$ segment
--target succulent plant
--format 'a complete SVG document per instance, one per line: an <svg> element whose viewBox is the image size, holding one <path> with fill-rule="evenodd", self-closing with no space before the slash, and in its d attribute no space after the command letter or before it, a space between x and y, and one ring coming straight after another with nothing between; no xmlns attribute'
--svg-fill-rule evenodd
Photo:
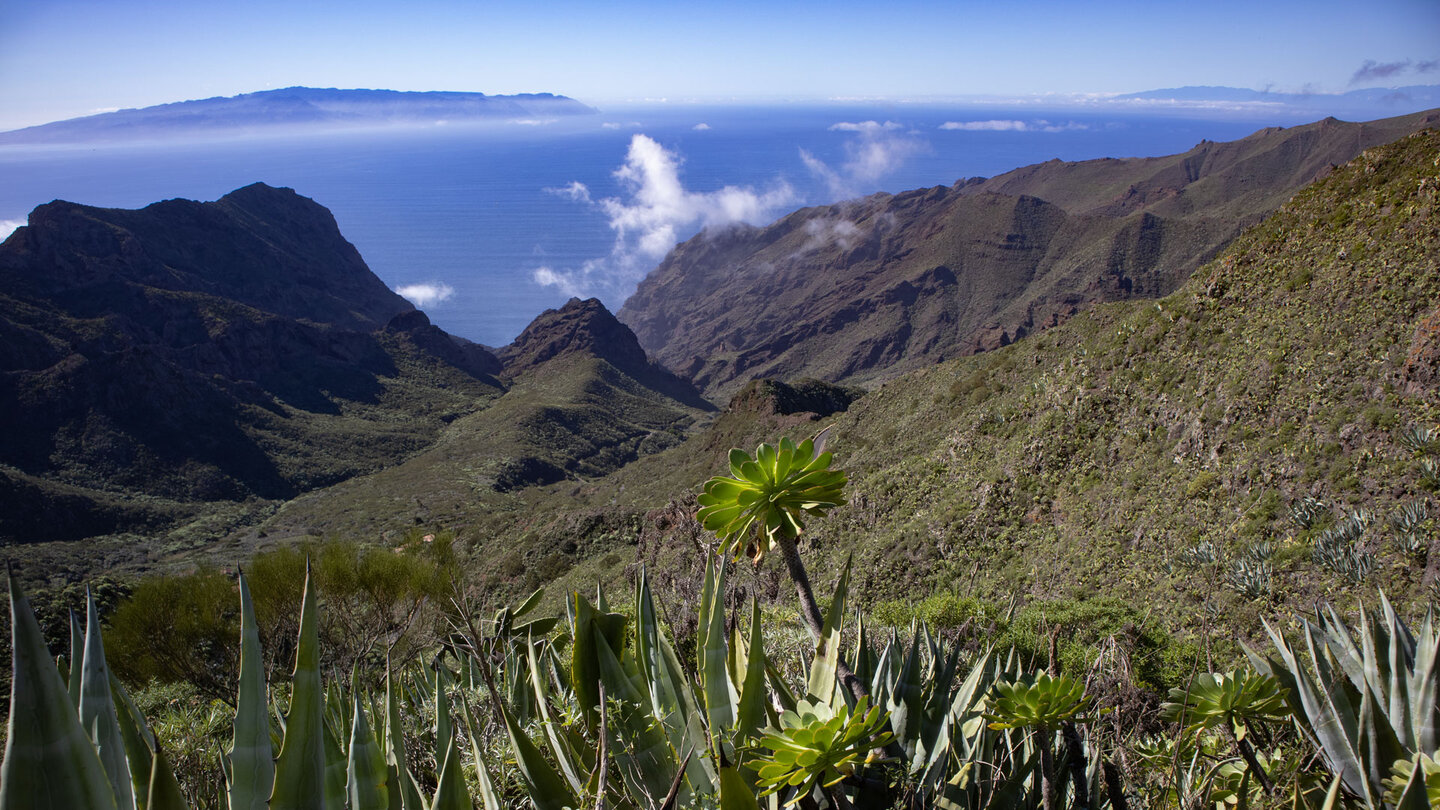
<svg viewBox="0 0 1440 810"><path fill-rule="evenodd" d="M1052 727L1063 721L1084 722L1083 713L1093 706L1093 699L1084 695L1084 685L1067 675L1052 676L1044 671L1023 676L1013 681L1000 681L993 684L989 710L986 714L991 729L1007 729L1044 726Z"/></svg>
<svg viewBox="0 0 1440 810"><path fill-rule="evenodd" d="M1225 583L1227 587L1249 598L1256 598L1268 596L1273 592L1272 570L1269 561L1263 558L1257 560L1244 558L1232 561L1225 574Z"/></svg>
<svg viewBox="0 0 1440 810"><path fill-rule="evenodd" d="M1417 753L1412 759L1399 758L1391 765L1391 775L1384 780L1385 791L1384 798L1387 803L1398 808L1410 806L1440 807L1440 750L1432 753ZM1422 799L1424 804L1417 803L1407 804L1407 800L1414 802ZM1412 794L1416 799L1409 799Z"/></svg>
<svg viewBox="0 0 1440 810"><path fill-rule="evenodd" d="M1185 688L1177 687L1170 690L1169 699L1162 707L1162 718L1180 723L1186 736L1193 736L1206 730L1221 729L1233 741L1238 752L1267 793L1272 791L1271 783L1258 755L1248 740L1251 725L1285 720L1290 714L1286 701L1286 691L1273 676L1242 669L1226 673L1200 673Z"/></svg>
<svg viewBox="0 0 1440 810"><path fill-rule="evenodd" d="M1311 496L1307 496L1301 500L1292 504L1290 510L1290 516L1293 523L1302 530L1307 530L1315 526L1319 520L1326 512L1326 506L1324 502Z"/></svg>
<svg viewBox="0 0 1440 810"><path fill-rule="evenodd" d="M829 787L853 772L857 763L863 762L872 750L890 743L893 735L885 729L887 718L878 706L871 707L863 697L852 709L844 707L835 712L827 703L803 701L781 715L779 725L768 729L758 745L767 752L759 757L756 770L762 798L788 787L796 788L787 805L794 805L809 795L817 785Z"/></svg>
<svg viewBox="0 0 1440 810"><path fill-rule="evenodd" d="M1432 427L1420 425L1410 425L1402 431L1399 437L1399 443L1417 455L1427 455L1435 452L1440 434Z"/></svg>
<svg viewBox="0 0 1440 810"><path fill-rule="evenodd" d="M803 516L824 516L827 511L845 503L842 492L847 478L843 471L830 470L831 453L817 452L813 440L805 440L798 446L788 439L782 439L779 446L760 444L753 458L740 449L731 450L729 460L732 476L717 476L708 481L698 499L701 506L696 518L721 541L721 551L732 556L745 552L758 562L775 544L777 537L797 538L803 530Z"/></svg>

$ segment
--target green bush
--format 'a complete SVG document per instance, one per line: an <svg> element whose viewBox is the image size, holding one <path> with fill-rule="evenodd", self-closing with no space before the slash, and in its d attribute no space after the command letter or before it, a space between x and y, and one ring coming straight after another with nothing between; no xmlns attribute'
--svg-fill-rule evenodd
<svg viewBox="0 0 1440 810"><path fill-rule="evenodd" d="M397 548L363 546L334 539L258 553L245 565L271 680L286 678L293 655L307 562L326 599L320 629L329 665L346 672L358 661L382 669L387 651L394 660L405 660L437 638L431 606L448 597L455 556L452 535L413 533ZM211 699L232 700L238 661L234 641L240 630L234 576L208 567L185 575L161 577L141 581L110 617L107 639L113 669L129 683L190 683Z"/></svg>

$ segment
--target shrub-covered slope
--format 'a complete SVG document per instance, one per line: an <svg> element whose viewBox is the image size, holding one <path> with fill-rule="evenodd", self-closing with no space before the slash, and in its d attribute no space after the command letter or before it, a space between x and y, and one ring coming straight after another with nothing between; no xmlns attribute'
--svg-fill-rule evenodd
<svg viewBox="0 0 1440 810"><path fill-rule="evenodd" d="M1231 143L1203 142L1185 154L1157 158L1043 163L986 180L870 197L796 212L767 227L706 232L680 245L643 281L618 314L656 358L716 397L731 394L751 377L816 377L832 381L871 382L950 358L992 349L1061 321L1093 303L1168 294L1239 234L1333 164L1346 162L1365 148L1390 141L1436 120L1433 112L1361 124L1330 119L1298 127L1268 129Z"/></svg>
<svg viewBox="0 0 1440 810"><path fill-rule="evenodd" d="M911 374L861 399L841 420L831 447L853 475L850 508L838 511L817 540L823 556L854 552L863 560L857 579L872 597L901 596L920 581L996 594L1139 596L1163 609L1249 609L1236 562L1266 560L1270 581L1252 593L1302 609L1318 598L1385 589L1414 597L1440 564L1433 525L1422 520L1422 549L1404 553L1389 519L1402 506L1431 499L1424 464L1437 447L1408 428L1433 426L1440 417L1434 334L1440 306L1440 133L1431 130L1370 152L1305 190L1164 300L1103 306L1005 349ZM1374 555L1374 570L1361 584L1311 559L1323 530L1361 509L1370 517L1353 548ZM1291 507L1309 497L1325 504L1308 529L1292 519Z"/></svg>
<svg viewBox="0 0 1440 810"><path fill-rule="evenodd" d="M803 549L819 582L829 581L847 555L856 555L852 586L864 605L953 591L1003 605L1008 598L1117 598L1195 629L1217 625L1250 634L1258 612L1306 611L1318 598L1349 602L1384 588L1401 602L1423 598L1440 571L1433 490L1440 477L1424 472L1439 444L1410 429L1440 424L1438 329L1440 311L1440 133L1428 131L1375 150L1306 189L1171 295L1159 300L1106 304L1000 350L950 361L891 380L825 422L744 407L747 394L697 437L586 486L554 491L514 524L528 539L514 577L539 564L582 590L638 561L668 572L706 541L693 522L693 492L706 477L724 471L726 449L786 435L801 438L834 421L829 448L851 477L848 505L815 524ZM1352 577L1315 559L1315 547L1329 542L1372 557L1370 574ZM1420 548L1405 552L1390 517L1417 503L1429 505L1415 532ZM1309 497L1323 503L1307 527L1295 522L1291 510ZM1340 530L1357 511L1367 519L1355 542Z"/></svg>
<svg viewBox="0 0 1440 810"><path fill-rule="evenodd" d="M418 525L466 529L472 537L480 526L498 532L497 543L514 548L513 524L535 494L529 488L560 483L568 487L607 475L633 461L681 443L694 423L715 409L688 383L649 361L632 333L596 300L573 299L560 309L542 312L511 345L500 350L508 390L485 408L451 422L433 445L397 466L317 492L288 504L263 527L268 534L333 533L358 539L393 538Z"/></svg>

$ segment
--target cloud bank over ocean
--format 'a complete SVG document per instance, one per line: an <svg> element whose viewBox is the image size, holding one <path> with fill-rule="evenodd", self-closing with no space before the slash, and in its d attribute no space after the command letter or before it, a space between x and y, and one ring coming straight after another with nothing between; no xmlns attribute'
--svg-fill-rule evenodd
<svg viewBox="0 0 1440 810"><path fill-rule="evenodd" d="M844 145L845 159L839 166L832 166L804 149L800 149L801 160L812 175L824 182L833 201L855 197L873 190L878 181L894 172L909 159L930 150L928 142L909 132L905 125L892 121L881 122L870 120L861 122L839 122L829 127L829 131L854 133L855 137Z"/></svg>
<svg viewBox="0 0 1440 810"><path fill-rule="evenodd" d="M610 255L585 261L579 268L569 269L541 266L532 272L533 281L574 296L628 293L635 283L691 229L720 227L737 223L762 224L801 200L790 184L778 180L765 189L730 186L706 193L686 189L680 177L682 158L645 134L632 135L625 162L613 173L624 191L621 196L593 200L586 185L578 182L545 190L579 203L596 206L606 217L615 236Z"/></svg>
<svg viewBox="0 0 1440 810"><path fill-rule="evenodd" d="M394 291L411 302L415 307L422 309L449 299L454 293L454 289L448 284L440 282L428 282L398 286Z"/></svg>

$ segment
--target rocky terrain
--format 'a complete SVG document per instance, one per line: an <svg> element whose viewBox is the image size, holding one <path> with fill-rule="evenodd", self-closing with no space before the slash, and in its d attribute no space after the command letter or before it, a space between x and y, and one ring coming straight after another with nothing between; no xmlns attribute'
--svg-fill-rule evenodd
<svg viewBox="0 0 1440 810"><path fill-rule="evenodd" d="M771 225L707 231L676 247L617 313L655 357L714 397L726 397L752 377L811 378L862 383L888 378L947 359L996 348L1065 320L1098 302L1164 296L1301 187L1364 150L1434 123L1440 114L1430 112L1356 125L1330 119L1303 126L1267 129L1231 143L1203 142L1187 153L1167 157L1043 163L991 178L964 180L955 185L871 197L794 212Z"/></svg>

